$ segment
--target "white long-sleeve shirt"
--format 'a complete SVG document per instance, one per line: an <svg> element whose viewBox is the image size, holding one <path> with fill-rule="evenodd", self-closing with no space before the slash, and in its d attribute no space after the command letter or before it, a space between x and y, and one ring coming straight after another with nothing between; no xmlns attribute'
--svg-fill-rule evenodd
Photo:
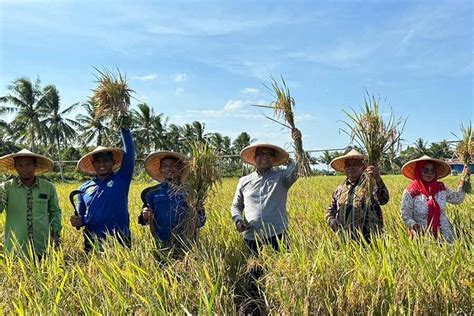
<svg viewBox="0 0 474 316"><path fill-rule="evenodd" d="M404 223L410 230L416 223L425 229L429 225L428 220L428 207L427 203L428 197L422 194L412 197L410 193L405 189L403 193L401 205L401 215ZM446 211L447 203L455 204L459 204L463 202L465 194L460 187L457 191L453 191L446 187L446 189L437 193L434 197L441 209L440 220L440 231L444 238L449 242L453 242L453 235L452 226L447 216Z"/></svg>
<svg viewBox="0 0 474 316"><path fill-rule="evenodd" d="M248 222L248 228L243 234L245 239L254 240L257 235L260 238L265 239L285 232L288 225L288 219L286 207L288 189L294 184L298 177L297 172L297 167L294 163L290 163L286 169L280 170L271 169L261 176L256 171L239 179L234 199L231 208L231 213L233 221L243 220L243 213L245 210L245 217Z"/></svg>

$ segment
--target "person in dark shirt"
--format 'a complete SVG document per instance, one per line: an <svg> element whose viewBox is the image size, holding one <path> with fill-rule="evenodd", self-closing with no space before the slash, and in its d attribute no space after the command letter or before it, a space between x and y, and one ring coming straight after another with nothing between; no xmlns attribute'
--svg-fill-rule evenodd
<svg viewBox="0 0 474 316"><path fill-rule="evenodd" d="M189 224L194 222L197 228L204 226L206 218L204 209L198 210L195 219L187 201L187 195L186 188L183 182L186 171L186 157L178 153L167 151L158 151L150 154L145 161L145 169L150 176L155 180L160 181L158 185L153 186L146 189L141 194L143 203L143 207L138 219L139 224L144 225L150 225L150 229L158 248L163 249L186 248L189 244L187 229Z"/></svg>
<svg viewBox="0 0 474 316"><path fill-rule="evenodd" d="M337 171L342 172L346 175L345 183L340 184L334 192L329 206L326 213L326 218L331 228L336 232L345 233L352 238L358 240L361 234L367 242L370 242L372 234L381 232L383 228L383 217L380 205L385 205L389 200L389 193L384 183L376 166L366 166L365 161L366 157L353 149L345 155L335 158L331 163L331 167ZM373 177L375 181L375 186L370 199L370 205L366 205L367 200L365 191L366 175Z"/></svg>
<svg viewBox="0 0 474 316"><path fill-rule="evenodd" d="M80 159L77 168L83 173L93 176L94 178L82 184L78 190L82 192L78 198L78 214L71 217L70 221L73 227L84 227L83 233L84 237L84 247L86 252L92 250L94 243L103 241L109 236L115 236L121 244L129 248L131 247L131 237L128 204L128 196L135 163L135 149L131 134L129 129L123 128L121 130L123 149L115 148L108 148L100 146Z"/></svg>

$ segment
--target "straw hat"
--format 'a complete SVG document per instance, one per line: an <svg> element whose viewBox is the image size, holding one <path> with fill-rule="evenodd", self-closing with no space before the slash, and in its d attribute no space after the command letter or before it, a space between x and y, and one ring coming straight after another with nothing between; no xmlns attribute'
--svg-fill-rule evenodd
<svg viewBox="0 0 474 316"><path fill-rule="evenodd" d="M37 164L35 171L35 175L39 175L47 172L53 169L54 164L52 160L44 156L37 154L33 153L26 149L24 149L16 153L7 155L0 157L0 171L10 174L14 175L18 175L15 167L15 163L14 159L17 157L32 157L36 158Z"/></svg>
<svg viewBox="0 0 474 316"><path fill-rule="evenodd" d="M275 145L267 144L256 144L245 147L240 153L241 158L248 164L255 165L255 154L258 148L267 148L275 150L276 155L274 160L273 166L278 166L286 163L289 158L289 153L280 147Z"/></svg>
<svg viewBox="0 0 474 316"><path fill-rule="evenodd" d="M441 160L425 155L417 159L412 160L408 162L402 167L401 171L404 176L410 179L414 179L415 173L416 163L419 161L427 161L431 162L435 166L437 179L443 178L450 174L451 170L450 166L445 161Z"/></svg>
<svg viewBox="0 0 474 316"><path fill-rule="evenodd" d="M149 154L145 160L144 165L145 165L145 169L149 176L155 180L163 182L165 178L160 169L161 161L166 158L173 158L179 161L185 162L187 160L186 156L182 155L182 154L170 151L158 151Z"/></svg>
<svg viewBox="0 0 474 316"><path fill-rule="evenodd" d="M116 148L110 148L99 146L97 148L85 155L78 161L77 166L78 170L85 174L92 175L96 175L96 172L94 168L92 163L93 159L93 155L100 153L108 152L112 152L114 162L113 169L114 172L120 168L122 161L124 153L122 149Z"/></svg>
<svg viewBox="0 0 474 316"><path fill-rule="evenodd" d="M366 157L354 149L353 149L346 153L346 154L333 159L330 164L331 167L335 170L340 172L344 172L345 165L345 161L348 159L358 159L362 160L366 159Z"/></svg>

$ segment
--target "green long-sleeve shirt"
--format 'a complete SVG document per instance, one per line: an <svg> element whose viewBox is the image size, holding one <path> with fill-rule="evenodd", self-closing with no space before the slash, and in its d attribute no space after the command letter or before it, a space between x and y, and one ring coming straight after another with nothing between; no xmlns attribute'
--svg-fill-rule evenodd
<svg viewBox="0 0 474 316"><path fill-rule="evenodd" d="M61 230L61 211L59 207L58 198L54 185L50 182L40 178L36 178L33 185L30 189L22 183L19 178L14 178L0 184L0 212L6 211L5 240L5 250L11 251L15 241L21 245L24 251L27 251L29 242L32 241L36 253L40 254L44 253L47 247L50 233L59 237Z"/></svg>

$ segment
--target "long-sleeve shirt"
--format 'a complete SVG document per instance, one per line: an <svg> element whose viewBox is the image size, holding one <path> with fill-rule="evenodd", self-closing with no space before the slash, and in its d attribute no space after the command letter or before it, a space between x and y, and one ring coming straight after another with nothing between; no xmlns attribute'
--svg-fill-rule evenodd
<svg viewBox="0 0 474 316"><path fill-rule="evenodd" d="M288 226L288 218L286 206L288 191L298 178L296 165L292 162L283 170L271 169L262 175L255 171L239 179L232 205L231 210L232 219L236 222L244 219L243 212L245 212L245 217L248 224L248 228L243 234L244 238L250 240L255 240L257 237L261 239L267 239L271 237L285 232Z"/></svg>
<svg viewBox="0 0 474 316"><path fill-rule="evenodd" d="M61 210L59 206L57 194L54 185L50 182L44 179L36 178L33 186L29 188L23 184L19 178L14 178L0 184L0 212L6 211L5 238L5 247L7 251L11 251L15 241L22 247L23 251L27 251L29 244L32 244L36 253L41 254L45 252L47 247L50 234L59 236L62 228L61 223Z"/></svg>
<svg viewBox="0 0 474 316"><path fill-rule="evenodd" d="M174 190L166 181L156 186L145 189L145 201L145 205L151 208L154 213L154 217L152 225L154 225L155 238L158 238L165 242L170 240L173 234L178 236L184 233L186 222L189 218L190 209L187 203L186 194L183 190ZM197 227L201 227L205 225L206 218L204 209L198 211ZM139 224L143 225L147 225L148 223L144 221L142 213L140 214L138 220Z"/></svg>
<svg viewBox="0 0 474 316"><path fill-rule="evenodd" d="M118 172L113 174L109 177L102 181L95 177L89 181L80 186L79 190L85 193L79 195L78 202L78 212L82 219L86 230L100 238L104 238L108 233L120 232L126 236L130 236L128 201L128 195L133 173L135 161L135 149L129 129L122 128L121 131L124 154L121 166Z"/></svg>
<svg viewBox="0 0 474 316"><path fill-rule="evenodd" d="M358 218L354 211L354 207L359 208L365 208L364 202L359 193L364 179L361 177L357 183L353 184L347 179L341 184L337 188L332 195L331 202L326 212L326 218L329 224L332 220L337 219L341 228L352 232L354 237L357 237L356 229L360 229L365 238L369 241L371 233L383 227L383 214L380 206L386 204L389 200L389 193L383 181L375 187L375 191L372 193L373 201L372 208L364 211L364 218ZM342 198L345 193L347 196Z"/></svg>
<svg viewBox="0 0 474 316"><path fill-rule="evenodd" d="M411 229L416 224L420 225L420 227L426 228L428 225L428 211L427 196L421 194L414 197L405 189L402 196L401 209L401 213L402 219L407 228ZM440 219L440 231L447 242L453 242L453 233L452 226L447 216L446 211L447 203L456 204L460 204L464 201L465 194L460 187L457 191L453 191L448 188L445 190L438 192L434 197L438 204L441 210Z"/></svg>

